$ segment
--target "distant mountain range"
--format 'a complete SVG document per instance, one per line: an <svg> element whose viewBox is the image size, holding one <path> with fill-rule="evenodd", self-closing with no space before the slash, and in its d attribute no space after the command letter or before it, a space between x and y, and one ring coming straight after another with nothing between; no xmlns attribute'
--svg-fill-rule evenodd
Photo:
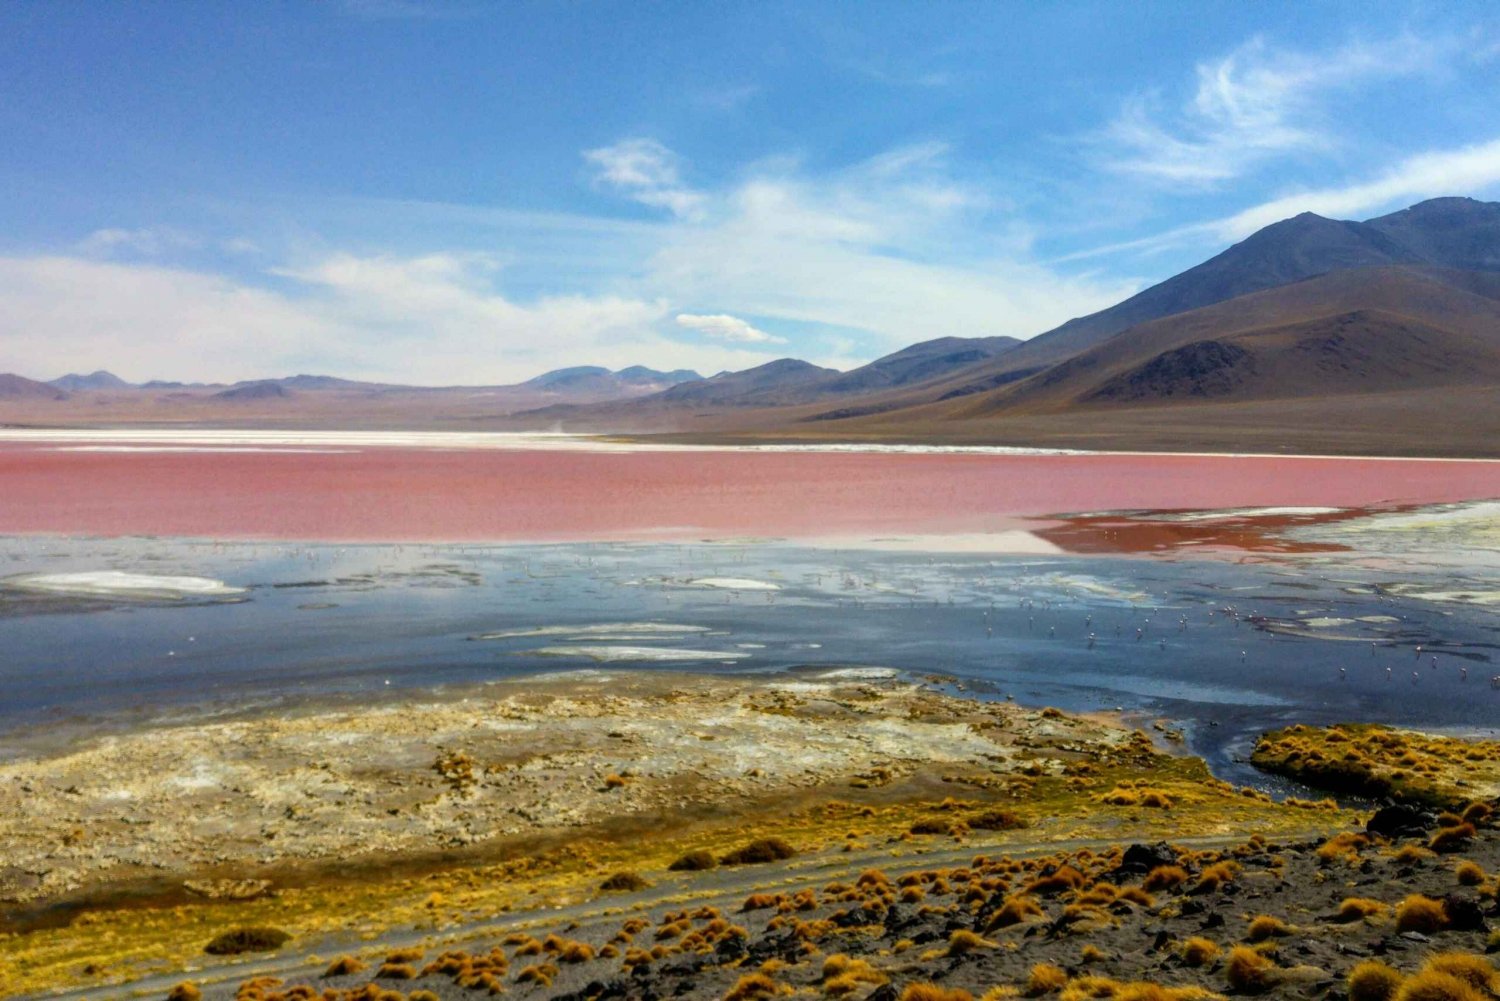
<svg viewBox="0 0 1500 1001"><path fill-rule="evenodd" d="M1008 337L942 338L915 344L845 373L789 358L705 379L692 372L576 367L550 372L516 386L418 389L308 375L218 387L152 383L133 388L106 372L66 376L49 384L0 375L0 419L109 420L113 404L140 420L311 421L352 426L387 424L652 433L702 438L903 440L1135 448L1500 455L1500 204L1441 197L1361 223L1304 214L1272 224L1214 257L1098 313L1077 318L1023 342ZM68 405L87 397L88 409Z"/></svg>

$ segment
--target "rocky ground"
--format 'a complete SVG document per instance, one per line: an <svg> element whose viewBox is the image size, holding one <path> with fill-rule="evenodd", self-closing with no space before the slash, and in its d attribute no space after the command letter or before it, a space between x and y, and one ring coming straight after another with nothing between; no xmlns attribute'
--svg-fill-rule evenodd
<svg viewBox="0 0 1500 1001"><path fill-rule="evenodd" d="M911 862L817 875L769 865L757 874L766 889L741 896L711 890L715 873L700 877L707 893L647 902L598 918L533 922L456 941L432 940L332 959L322 970L232 980L208 989L206 997L273 1000L309 997L426 1001L501 993L537 999L847 997L878 1001L1009 997L1188 999L1224 995L1343 999L1350 995L1349 976L1357 965L1374 961L1390 966L1389 982L1417 972L1435 955L1461 951L1471 958L1441 960L1467 977L1474 992L1466 995L1440 979L1410 980L1407 1001L1476 1001L1500 993L1500 976L1480 954L1500 948L1493 926L1500 917L1500 836L1490 804L1471 807L1462 837L1443 838L1466 821L1399 809L1382 813L1364 830L1296 844L1257 839L1221 849L1137 845L1039 854L977 855L961 862L914 867Z"/></svg>

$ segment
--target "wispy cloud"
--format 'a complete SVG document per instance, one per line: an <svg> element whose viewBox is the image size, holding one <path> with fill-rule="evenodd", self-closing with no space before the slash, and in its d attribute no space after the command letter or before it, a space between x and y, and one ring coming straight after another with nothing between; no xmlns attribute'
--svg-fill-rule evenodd
<svg viewBox="0 0 1500 1001"><path fill-rule="evenodd" d="M107 255L122 251L145 256L158 256L169 252L198 248L204 243L200 238L175 228L162 226L129 229L123 228L106 228L95 230L78 243L78 250L91 255Z"/></svg>
<svg viewBox="0 0 1500 1001"><path fill-rule="evenodd" d="M678 326L695 331L716 340L734 343L767 344L785 344L785 338L772 335L758 329L743 319L725 314L698 315L685 313L676 315L675 321Z"/></svg>
<svg viewBox="0 0 1500 1001"><path fill-rule="evenodd" d="M1185 245L1239 241L1267 225L1308 211L1332 218L1363 218L1428 198L1456 195L1476 196L1500 189L1500 137L1486 142L1452 149L1428 151L1413 155L1371 178L1285 194L1224 217L1170 229L1162 233L1073 253L1054 259L1056 264L1128 252L1151 252Z"/></svg>
<svg viewBox="0 0 1500 1001"><path fill-rule="evenodd" d="M645 205L666 209L679 218L692 219L701 215L705 199L704 195L684 184L680 176L680 158L661 143L649 138L629 138L608 146L585 151L584 159L597 170L596 181L617 190Z"/></svg>
<svg viewBox="0 0 1500 1001"><path fill-rule="evenodd" d="M1282 50L1257 37L1221 59L1198 63L1192 95L1176 108L1170 108L1160 92L1136 93L1126 99L1118 115L1094 139L1104 166L1113 171L1161 183L1209 187L1238 178L1274 158L1331 150L1339 140L1324 111L1327 102L1345 89L1379 78L1394 78L1438 70L1455 45L1452 41L1404 35L1378 42L1355 41L1329 52L1311 53Z"/></svg>

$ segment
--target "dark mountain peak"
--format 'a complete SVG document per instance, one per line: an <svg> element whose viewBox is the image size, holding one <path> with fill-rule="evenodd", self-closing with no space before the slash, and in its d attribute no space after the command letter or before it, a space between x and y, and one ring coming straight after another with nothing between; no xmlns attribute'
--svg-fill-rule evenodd
<svg viewBox="0 0 1500 1001"><path fill-rule="evenodd" d="M721 373L710 379L682 383L665 390L652 398L660 401L726 405L773 405L797 401L807 387L841 374L836 370L820 367L799 359L780 358L746 370Z"/></svg>
<svg viewBox="0 0 1500 1001"><path fill-rule="evenodd" d="M324 375L300 374L273 380L268 380L290 389L324 390L336 389L374 388L377 384Z"/></svg>
<svg viewBox="0 0 1500 1001"><path fill-rule="evenodd" d="M250 401L286 398L296 394L276 380L261 380L239 384L229 389L212 394L212 399L228 401Z"/></svg>
<svg viewBox="0 0 1500 1001"><path fill-rule="evenodd" d="M104 370L98 370L88 374L71 373L50 381L50 385L66 391L79 391L102 390L131 388L131 384L109 372Z"/></svg>
<svg viewBox="0 0 1500 1001"><path fill-rule="evenodd" d="M1500 203L1484 202L1464 197L1442 197L1428 200L1391 214L1370 220L1367 225L1418 254L1426 263L1454 269L1476 271L1500 271Z"/></svg>
<svg viewBox="0 0 1500 1001"><path fill-rule="evenodd" d="M614 373L617 378L631 385L674 385L684 382L700 380L704 377L692 370L681 369L668 372L657 370L645 366L637 365L625 368Z"/></svg>
<svg viewBox="0 0 1500 1001"><path fill-rule="evenodd" d="M546 372L523 383L523 386L541 389L560 389L602 379L611 375L610 369L599 366L573 366Z"/></svg>

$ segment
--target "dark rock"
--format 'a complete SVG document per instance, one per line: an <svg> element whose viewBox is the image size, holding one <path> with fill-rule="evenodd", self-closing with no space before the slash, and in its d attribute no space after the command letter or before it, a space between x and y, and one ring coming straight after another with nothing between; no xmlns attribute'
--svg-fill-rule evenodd
<svg viewBox="0 0 1500 1001"><path fill-rule="evenodd" d="M1143 876L1159 866L1178 864L1178 857L1171 847L1164 842L1160 842L1154 845L1133 844L1127 848L1118 867L1101 877L1107 881L1120 883L1133 876Z"/></svg>
<svg viewBox="0 0 1500 1001"><path fill-rule="evenodd" d="M867 996L865 1001L898 1001L899 993L894 985L887 983L879 987Z"/></svg>
<svg viewBox="0 0 1500 1001"><path fill-rule="evenodd" d="M1384 806L1377 810L1366 823L1366 833L1392 839L1404 837L1421 837L1434 826L1435 820L1432 814L1410 805L1397 803Z"/></svg>
<svg viewBox="0 0 1500 1001"><path fill-rule="evenodd" d="M1478 899L1467 894L1451 893L1444 898L1443 902L1450 929L1457 931L1486 931L1483 909Z"/></svg>
<svg viewBox="0 0 1500 1001"><path fill-rule="evenodd" d="M1217 912L1211 912L1204 920L1200 926L1201 929L1206 930L1225 926L1225 920L1221 914Z"/></svg>
<svg viewBox="0 0 1500 1001"><path fill-rule="evenodd" d="M1205 904L1200 900L1191 898L1186 900L1181 904L1179 913L1184 917L1192 916L1203 913L1207 909Z"/></svg>

